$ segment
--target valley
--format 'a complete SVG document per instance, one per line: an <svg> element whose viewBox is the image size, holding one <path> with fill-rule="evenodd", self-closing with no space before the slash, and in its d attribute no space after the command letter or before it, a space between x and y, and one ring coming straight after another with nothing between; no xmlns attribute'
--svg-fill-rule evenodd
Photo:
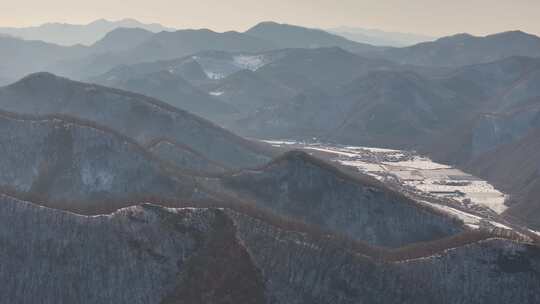
<svg viewBox="0 0 540 304"><path fill-rule="evenodd" d="M511 230L507 221L500 216L509 208L505 204L507 196L486 181L448 165L437 163L426 157L420 155L413 151L409 151L367 147L360 147L314 142L310 143L284 140L265 140L265 142L277 147L287 149L300 149L349 169L365 174L397 189L402 193L406 193L420 204L425 204L463 220L469 227L478 228L481 224Z"/></svg>
<svg viewBox="0 0 540 304"><path fill-rule="evenodd" d="M103 304L359 304L540 304L540 32L525 26L524 17L535 5L520 11L517 31L499 13L496 26L462 24L447 11L441 16L426 3L402 20L418 22L419 32L405 33L394 14L407 12L396 8L415 3L394 1L378 16L375 7L359 10L375 18L360 18L360 11L350 11L356 22L397 22L384 30L332 23L346 21L345 6L334 1L321 10L321 1L272 3L254 12L245 7L262 4L263 0L235 5L235 0L202 4L203 16L197 17L197 5L155 2L122 4L122 15L140 11L169 21L177 27L131 19L83 21L79 24L52 22L27 27L0 26L0 304ZM53 0L45 3L61 15L90 16L100 9L78 9L68 15L67 3L57 9ZM31 8L23 8L25 23L38 21ZM476 13L475 21L500 3L493 3ZM115 2L103 4L113 17ZM443 31L443 18L452 17L451 24ZM35 11L47 18L44 7L36 6ZM310 27L284 22L304 20ZM432 22L418 13L438 18ZM163 7L171 12L159 17Z"/></svg>

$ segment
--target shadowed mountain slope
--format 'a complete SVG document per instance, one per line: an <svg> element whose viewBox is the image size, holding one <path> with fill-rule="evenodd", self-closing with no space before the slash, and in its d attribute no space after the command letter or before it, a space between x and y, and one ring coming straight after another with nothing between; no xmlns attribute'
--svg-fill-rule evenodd
<svg viewBox="0 0 540 304"><path fill-rule="evenodd" d="M417 65L438 66L461 66L473 64L484 63L499 60L513 56L540 57L540 37L529 34L519 31L510 31L491 35L483 37L478 37L467 34L462 34L441 38L432 42L427 42L404 48L395 48L386 50L381 53L384 58L401 63Z"/></svg>
<svg viewBox="0 0 540 304"><path fill-rule="evenodd" d="M173 32L162 32L155 34L136 46L124 51L103 54L95 53L82 59L67 61L59 64L54 67L53 71L77 79L84 79L102 74L119 65L126 64L133 64L152 61L173 59L182 57L204 51L252 52L260 52L278 48L272 43L262 39L241 33L231 31L222 33L215 32L207 29L201 29L199 30L181 30Z"/></svg>
<svg viewBox="0 0 540 304"><path fill-rule="evenodd" d="M212 160L233 167L251 166L263 163L269 159L266 148L258 143L254 143L233 134L203 119L154 99L132 93L104 87L72 81L45 73L38 73L27 77L12 85L0 89L0 109L13 112L33 115L64 114L94 122L112 129L122 134L135 139L140 143L147 144L159 138L167 138L181 144L186 145Z"/></svg>
<svg viewBox="0 0 540 304"><path fill-rule="evenodd" d="M198 194L197 185L193 178L169 171L161 162L132 140L113 131L68 117L56 116L34 117L2 112L0 116L1 131L0 186L42 201L48 206L80 212L89 213L100 208L107 210L114 210L107 204L124 203L138 199L161 198L167 200L204 198L208 196L202 192Z"/></svg>
<svg viewBox="0 0 540 304"><path fill-rule="evenodd" d="M211 174L222 173L230 169L214 161L208 159L196 151L187 146L175 143L165 139L159 139L148 145L147 149L162 160L166 161L173 165L178 167L183 171L192 172L195 174Z"/></svg>
<svg viewBox="0 0 540 304"><path fill-rule="evenodd" d="M102 75L91 79L91 81L112 86L131 89L163 100L175 105L174 95L183 96L178 90L171 90L165 79L161 80L156 75L167 74L169 78L182 78L221 101L236 108L238 113L222 111L223 115L219 117L207 109L195 113L230 126L230 122L266 108L278 107L307 90L333 91L361 76L365 76L371 71L391 69L395 66L388 61L366 59L341 49L335 48L305 49L288 49L257 53L203 52L184 58L118 67ZM137 85L128 87L121 85L135 81ZM178 106L191 110L189 106Z"/></svg>
<svg viewBox="0 0 540 304"><path fill-rule="evenodd" d="M524 57L513 57L491 63L468 66L457 70L442 81L445 86L456 92L467 94L474 102L468 107L460 110L466 115L456 116L456 126L445 131L445 135L425 150L436 158L445 162L463 165L485 153L495 150L499 146L519 140L531 130L540 126L537 118L540 114L540 92L538 84L540 84L540 59Z"/></svg>
<svg viewBox="0 0 540 304"><path fill-rule="evenodd" d="M233 52L257 52L274 48L273 44L264 40L237 32L232 31L220 33L205 29L199 30L181 30L174 32L164 32L156 34L149 40L134 50L134 55L140 54L144 54L148 51L157 51L161 59L182 57L191 54L206 50L217 50Z"/></svg>
<svg viewBox="0 0 540 304"><path fill-rule="evenodd" d="M293 49L280 51L276 51L279 55L275 55L277 58L257 70L257 74L268 79L272 79L297 90L318 89L337 89L338 87L350 82L359 77L365 75L371 71L380 70L386 70L396 66L393 63L382 60L368 59L354 54L337 47L328 47L330 48L307 49Z"/></svg>
<svg viewBox="0 0 540 304"><path fill-rule="evenodd" d="M310 48L333 47L339 47L351 51L361 53L378 50L379 48L368 44L358 43L336 35L321 30L292 25L275 23L276 22L262 22L249 29L245 33L251 36L266 40L272 42L280 48Z"/></svg>
<svg viewBox="0 0 540 304"><path fill-rule="evenodd" d="M469 165L473 172L485 178L512 195L510 200L511 208L507 211L507 215L514 217L530 225L535 229L540 229L540 152L540 129L535 129L521 139L502 146L492 152L486 153L471 162Z"/></svg>
<svg viewBox="0 0 540 304"><path fill-rule="evenodd" d="M287 217L299 219L312 225L316 225L374 245L393 247L398 247L412 243L434 240L456 234L464 229L463 225L456 220L426 208L367 177L363 180L356 179L321 161L303 152L294 151L286 154L259 170L240 172L223 178L223 185L251 198L260 206Z"/></svg>
<svg viewBox="0 0 540 304"><path fill-rule="evenodd" d="M223 102L194 87L180 76L174 74L169 71L161 71L140 76L132 76L125 80L114 78L107 81L98 81L100 84L146 95L162 100L175 107L183 109L195 114L215 121L219 117L227 115L231 115L237 111L233 106Z"/></svg>
<svg viewBox="0 0 540 304"><path fill-rule="evenodd" d="M101 39L97 41L91 45L92 52L99 53L112 52L116 52L128 50L142 43L155 34L150 31L140 28L117 28L108 33Z"/></svg>
<svg viewBox="0 0 540 304"><path fill-rule="evenodd" d="M250 70L241 70L221 80L206 86L207 91L218 99L237 108L239 112L246 113L253 112L265 107L273 107L281 103L294 97L296 92L290 88L273 80L269 80L259 75L255 72Z"/></svg>
<svg viewBox="0 0 540 304"><path fill-rule="evenodd" d="M350 40L378 46L388 46L401 47L414 45L423 42L436 40L435 37L412 33L392 32L375 29L371 29L341 26L343 27L331 28L326 31L342 36Z"/></svg>
<svg viewBox="0 0 540 304"><path fill-rule="evenodd" d="M84 57L89 54L89 50L82 46L65 47L40 41L27 41L11 37L4 37L0 36L0 58L3 58L0 62L0 76L5 78L16 79L23 77L27 74L43 70L61 60L73 60Z"/></svg>
<svg viewBox="0 0 540 304"><path fill-rule="evenodd" d="M352 249L333 237L309 232L294 232L281 225L230 210L216 209L167 209L151 205L126 208L109 215L86 217L40 207L3 195L0 199L0 241L3 245L0 255L6 263L0 277L3 304L15 301L49 303L69 302L94 303L109 301L136 303L174 303L185 301L192 303L386 303L486 303L506 303L513 301L532 304L539 300L539 250L534 246L509 240L471 237L455 247L447 250L428 250L422 258L402 259L409 254L401 253L401 258L385 259L383 252L373 257L368 249ZM45 283L27 285L29 279ZM404 251L418 252L418 248L411 248ZM452 246L452 242L446 241L446 246Z"/></svg>
<svg viewBox="0 0 540 304"><path fill-rule="evenodd" d="M255 115L239 122L236 130L246 135L276 138L317 138L327 141L364 145L408 148L412 149L426 143L454 121L455 115L468 105L469 101L434 81L412 72L394 71L376 71L360 77L349 84L343 86L333 94L317 91L310 91L299 95L291 101L260 111Z"/></svg>

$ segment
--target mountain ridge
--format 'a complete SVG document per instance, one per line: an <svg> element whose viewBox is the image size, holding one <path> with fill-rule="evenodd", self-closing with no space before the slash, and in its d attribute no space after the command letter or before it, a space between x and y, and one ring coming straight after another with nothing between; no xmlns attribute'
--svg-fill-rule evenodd
<svg viewBox="0 0 540 304"><path fill-rule="evenodd" d="M73 81L47 73L37 73L29 76L14 84L0 89L0 109L18 113L49 114L53 113L64 114L97 122L98 124L111 127L143 144L155 139L166 136L190 146L211 159L233 166L256 164L268 158L264 156L268 151L263 144L253 142L240 137L204 119L172 106L164 102L142 95L96 85ZM137 117L146 117L138 120L131 116L125 114L127 110ZM149 128L143 127L142 122L147 125L153 123L157 124ZM36 94L39 94L41 102L37 103ZM181 132L174 132L174 128L180 128ZM200 132L209 133L202 138ZM165 123L169 127L161 129ZM218 143L219 149L212 147ZM110 109L104 113L102 109Z"/></svg>
<svg viewBox="0 0 540 304"><path fill-rule="evenodd" d="M65 46L70 46L79 44L88 46L96 42L112 30L123 27L145 29L152 32L170 31L173 28L168 28L156 23L145 24L133 19L128 18L115 21L111 21L104 19L96 20L87 24L51 23L47 23L37 26L17 28L5 28L0 27L0 33L4 33L27 40L39 40Z"/></svg>
<svg viewBox="0 0 540 304"><path fill-rule="evenodd" d="M271 21L265 21L257 24L246 31L246 34L271 41L283 48L303 48L326 47L332 46L341 47L350 51L361 53L378 50L381 48L352 41L345 38L322 30L287 24L282 24Z"/></svg>
<svg viewBox="0 0 540 304"><path fill-rule="evenodd" d="M425 42L410 47L389 49L381 53L382 57L387 59L406 64L438 66L452 66L456 67L474 64L491 62L513 56L540 57L540 37L520 31L510 31L484 36L475 36L468 34L461 34L444 37L432 42Z"/></svg>
<svg viewBox="0 0 540 304"><path fill-rule="evenodd" d="M0 236L11 252L18 252L17 259L12 255L5 255L11 266L6 269L10 279L3 293L6 299L23 299L31 303L38 297L44 303L55 303L61 299L83 303L90 303L89 299L130 298L132 303L154 303L186 299L194 302L202 298L229 296L241 302L264 303L283 303L309 301L348 303L378 299L384 303L402 303L403 299L417 303L431 303L436 298L443 299L443 304L469 300L481 294L481 299L471 303L482 303L486 298L497 304L518 298L523 303L534 303L537 299L538 248L522 243L495 238L477 241L429 257L405 260L401 262L378 262L351 249L344 250L339 241L335 242L330 238L284 230L270 223L228 210L214 209L167 209L151 205L127 208L110 215L95 217L84 217L43 208L3 196L1 200L2 231L27 234L27 242L22 242ZM69 240L70 250L64 253L63 257L87 270L73 273L69 265L51 257L45 239L54 249L61 240ZM37 283L22 291L16 284L28 277L31 268L33 277L51 276L46 288ZM71 278L72 286L106 283L98 292L95 288L81 288L81 293L70 293L63 282L66 277ZM121 295L113 290L129 282L129 286L141 286L132 293ZM26 265L26 260L53 265L52 270ZM442 283L441 278L460 277L464 278L457 284ZM184 286L209 286L213 293L197 288L186 291ZM199 266L214 262L211 275ZM413 284L418 279L427 277L432 284ZM463 290L462 284L474 285L473 291ZM246 281L237 287L229 282L237 282L240 278ZM105 269L116 269L114 279ZM510 287L515 293L507 293L505 287ZM217 299L210 298L212 303L223 303ZM388 283L378 285L378 279ZM493 285L499 286L493 295ZM326 280L316 279L322 274ZM494 273L500 274L487 280Z"/></svg>

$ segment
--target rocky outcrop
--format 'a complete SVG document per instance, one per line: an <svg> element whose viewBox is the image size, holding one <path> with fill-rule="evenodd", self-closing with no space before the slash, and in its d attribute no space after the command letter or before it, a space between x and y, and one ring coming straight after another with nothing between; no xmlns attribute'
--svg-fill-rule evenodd
<svg viewBox="0 0 540 304"><path fill-rule="evenodd" d="M464 229L462 224L442 214L423 208L413 201L368 178L361 180L348 175L329 165L303 152L295 151L286 154L260 170L239 172L222 178L224 186L236 191L245 197L251 198L258 206L269 209L278 214L288 217L298 219L334 232L342 233L352 238L380 246L397 247L417 242L428 241L456 234Z"/></svg>
<svg viewBox="0 0 540 304"><path fill-rule="evenodd" d="M0 195L0 281L1 303L219 303L459 303L537 303L540 299L540 250L535 246L504 239L487 239L440 251L420 258L384 260L363 251L356 251L330 236L322 236L306 230L292 231L277 223L228 209L170 209L149 205L125 208L109 215L87 217L40 207L5 195Z"/></svg>

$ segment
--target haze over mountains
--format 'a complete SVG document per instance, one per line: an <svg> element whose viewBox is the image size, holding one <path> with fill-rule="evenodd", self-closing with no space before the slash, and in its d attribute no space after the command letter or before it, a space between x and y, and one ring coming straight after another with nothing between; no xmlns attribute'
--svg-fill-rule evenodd
<svg viewBox="0 0 540 304"><path fill-rule="evenodd" d="M137 28L144 29L151 32L172 31L175 29L165 27L157 23L145 24L133 19L124 19L116 21L111 21L104 19L100 19L87 24L82 25L77 24L55 23L48 23L38 26L20 28L0 27L0 33L27 40L40 40L46 42L67 46L79 44L86 45L90 45L102 38L109 32L118 28Z"/></svg>
<svg viewBox="0 0 540 304"><path fill-rule="evenodd" d="M540 190L540 37L516 31L480 37L463 34L401 47L426 37L383 34L375 46L321 30L263 21L244 32L217 32L205 29L174 30L125 20L118 22L98 21L85 26L46 25L20 31L33 41L0 35L0 132L0 261L1 303L366 303L540 303ZM462 198L465 187L478 185L476 176L461 174L450 165L484 178L509 195L499 208ZM373 176L355 166L355 161L380 173L407 166L410 171ZM423 186L436 186L443 190L419 192L413 186L423 174L432 176ZM348 162L336 162L328 146L342 147L336 158L347 157ZM60 46L77 37L89 45ZM286 142L299 149L294 152L280 144ZM419 157L416 151L448 166ZM363 158L351 151L364 151Z"/></svg>
<svg viewBox="0 0 540 304"><path fill-rule="evenodd" d="M371 29L351 27L342 26L339 27L328 29L329 32L342 36L353 41L370 44L378 46L383 46L404 47L424 42L436 40L437 38L429 36L410 33L406 33L385 31L375 29Z"/></svg>
<svg viewBox="0 0 540 304"><path fill-rule="evenodd" d="M12 85L0 89L0 103L2 109L16 113L36 115L63 114L86 120L95 122L136 140L143 145L149 144L157 139L166 138L189 146L211 159L233 167L245 165L255 165L263 163L269 157L264 155L265 150L256 144L235 135L201 118L157 100L141 95L94 85L76 82L46 73L40 73L31 75Z"/></svg>
<svg viewBox="0 0 540 304"><path fill-rule="evenodd" d="M365 56L390 59L399 63L442 66L461 65L492 61L513 55L538 56L538 37L518 32L510 32L483 38L463 35L438 40L434 42L406 48L392 48L376 47L348 40L342 37L319 30L271 22L263 22L253 27L244 33L234 32L219 33L208 30L183 30L154 33L144 30L117 29L92 45L86 46L61 47L54 45L4 38L0 40L3 50L11 50L14 46L27 51L20 53L7 53L13 60L1 64L1 76L14 81L26 74L45 70L78 79L99 75L120 64L128 64L178 58L201 51L214 50L234 52L259 52L282 48L300 48L337 47ZM467 40L467 46L460 54L460 46ZM424 58L430 62L422 62L414 57ZM459 54L463 59L455 58ZM426 57L426 52L433 54Z"/></svg>
<svg viewBox="0 0 540 304"><path fill-rule="evenodd" d="M519 31L511 31L482 37L478 37L467 34L460 34L448 37L441 38L432 42L427 42L405 48L391 49L385 51L382 56L400 63L426 66L459 66L490 62L506 58L512 56L523 56L536 57L540 56L539 50L540 46L540 38L536 36Z"/></svg>
<svg viewBox="0 0 540 304"><path fill-rule="evenodd" d="M416 149L429 154L440 160L463 165L482 154L519 138L533 126L533 115L524 120L519 115L511 119L503 113L525 113L512 110L536 95L534 72L540 50L539 37L515 31L482 37L459 35L403 48L371 48L319 31L265 21L244 33L217 33L209 31L180 31L173 33L152 34L138 30L128 33L119 30L111 32L108 37L126 37L127 41L146 41L122 51L95 55L63 65L78 68L65 74L85 78L85 74L95 74L89 81L146 94L201 115L244 135L267 138L311 138L344 143ZM498 129L505 128L507 133L491 134L486 127L495 121L482 113L500 113L505 120L497 119ZM121 38L106 38L97 44L112 45ZM144 61L143 56L149 61L139 64L123 65L128 62ZM80 64L91 72L80 75ZM243 42L231 48L227 41ZM220 51L215 53L203 51L209 47ZM216 41L213 45L204 46L203 41ZM271 50L282 47L294 49Z"/></svg>

